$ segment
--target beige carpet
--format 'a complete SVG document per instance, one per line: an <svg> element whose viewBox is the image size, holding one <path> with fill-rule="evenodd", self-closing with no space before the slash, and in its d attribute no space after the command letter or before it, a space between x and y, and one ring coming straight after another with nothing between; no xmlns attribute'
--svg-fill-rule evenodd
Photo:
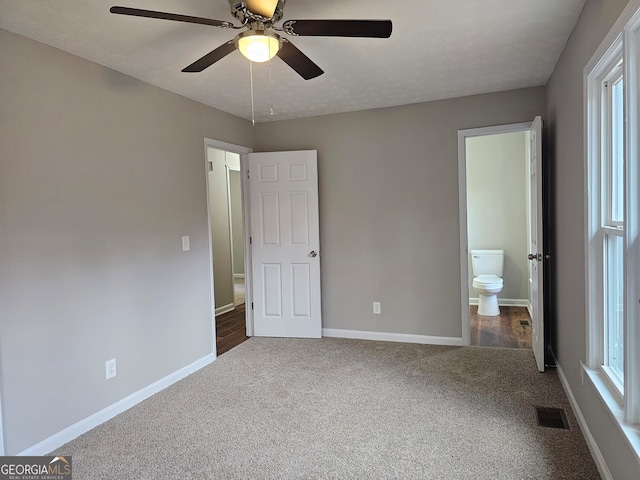
<svg viewBox="0 0 640 480"><path fill-rule="evenodd" d="M74 479L388 479L600 479L555 372L537 373L531 350L445 347L338 339L309 340L252 338L205 368L57 450L55 454L73 455ZM533 406L566 408L571 430L537 427Z"/></svg>

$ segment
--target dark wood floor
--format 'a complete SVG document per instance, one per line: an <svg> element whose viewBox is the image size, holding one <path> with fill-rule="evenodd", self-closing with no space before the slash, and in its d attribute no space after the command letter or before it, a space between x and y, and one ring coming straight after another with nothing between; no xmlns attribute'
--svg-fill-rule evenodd
<svg viewBox="0 0 640 480"><path fill-rule="evenodd" d="M233 311L220 315L216 317L216 340L217 356L221 355L248 339L246 335L245 304L237 305Z"/></svg>
<svg viewBox="0 0 640 480"><path fill-rule="evenodd" d="M471 345L478 346L515 348L532 348L532 339L531 320L526 307L514 307L500 306L500 316L482 316L477 314L477 306L470 306L470 311L471 315L470 322Z"/></svg>

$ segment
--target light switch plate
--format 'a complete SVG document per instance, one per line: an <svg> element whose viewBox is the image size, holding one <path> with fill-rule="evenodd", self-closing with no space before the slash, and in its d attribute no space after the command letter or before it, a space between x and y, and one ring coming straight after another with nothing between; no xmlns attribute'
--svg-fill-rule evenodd
<svg viewBox="0 0 640 480"><path fill-rule="evenodd" d="M373 313L376 314L381 314L381 303L379 302L373 302Z"/></svg>
<svg viewBox="0 0 640 480"><path fill-rule="evenodd" d="M190 249L190 237L188 236L182 236L182 250L185 251L189 251Z"/></svg>

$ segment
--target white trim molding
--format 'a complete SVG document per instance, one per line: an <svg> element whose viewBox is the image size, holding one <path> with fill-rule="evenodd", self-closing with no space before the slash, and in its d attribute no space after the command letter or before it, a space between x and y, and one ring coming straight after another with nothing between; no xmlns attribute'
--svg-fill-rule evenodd
<svg viewBox="0 0 640 480"><path fill-rule="evenodd" d="M558 361L554 358L557 369L558 376L572 409L598 470L601 476L605 480L614 480L612 475L600 450L593 436L571 389L568 381Z"/></svg>
<svg viewBox="0 0 640 480"><path fill-rule="evenodd" d="M610 386L610 379L605 375L601 369L591 369L587 365L581 364L583 370L582 375L586 375L594 389L598 391L601 399L607 408L617 427L619 428L628 444L634 452L640 451L640 426L631 424L624 420L624 411L622 407L622 400L614 388ZM637 458L640 463L640 458Z"/></svg>
<svg viewBox="0 0 640 480"><path fill-rule="evenodd" d="M216 360L215 354L210 354L188 365L115 403L92 415L68 427L18 454L20 456L40 456L45 455L125 411L191 374L210 364Z"/></svg>
<svg viewBox="0 0 640 480"><path fill-rule="evenodd" d="M463 346L463 339L460 337L442 337L408 334L379 332L359 331L351 330L322 328L322 337L342 338L394 342L407 343L437 345L452 346Z"/></svg>
<svg viewBox="0 0 640 480"><path fill-rule="evenodd" d="M221 315L229 312L234 310L235 308L235 304L233 303L229 303L231 304L224 305L215 309L215 316Z"/></svg>
<svg viewBox="0 0 640 480"><path fill-rule="evenodd" d="M530 306L530 303L528 299L518 299L498 298L498 306L507 306L524 307L526 308ZM469 305L479 305L479 298L469 298Z"/></svg>

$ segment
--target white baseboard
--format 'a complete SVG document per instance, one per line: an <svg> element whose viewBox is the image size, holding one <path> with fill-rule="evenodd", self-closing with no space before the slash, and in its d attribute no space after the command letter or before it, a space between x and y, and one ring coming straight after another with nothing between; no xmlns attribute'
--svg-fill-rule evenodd
<svg viewBox="0 0 640 480"><path fill-rule="evenodd" d="M222 314L227 313L235 309L235 303L231 303L226 305L219 307L215 309L215 316L221 315Z"/></svg>
<svg viewBox="0 0 640 480"><path fill-rule="evenodd" d="M323 337L345 338L354 339L383 341L394 342L423 344L457 346L463 346L462 338L456 337L441 337L418 335L408 334L377 332L359 331L339 329L333 329L323 328L322 333Z"/></svg>
<svg viewBox="0 0 640 480"><path fill-rule="evenodd" d="M498 302L499 306L509 306L526 307L529 305L529 301L526 299L508 299L498 298ZM469 298L469 305L478 305L480 299L476 298Z"/></svg>
<svg viewBox="0 0 640 480"><path fill-rule="evenodd" d="M554 360L557 367L558 376L569 401L573 411L598 470L601 476L605 480L613 480L613 477L599 448L590 430L573 394L567 379L558 361L554 355Z"/></svg>
<svg viewBox="0 0 640 480"><path fill-rule="evenodd" d="M216 358L215 354L210 354L136 392L92 415L70 426L33 446L17 454L21 456L41 456L45 455L121 413L200 369L212 363Z"/></svg>

